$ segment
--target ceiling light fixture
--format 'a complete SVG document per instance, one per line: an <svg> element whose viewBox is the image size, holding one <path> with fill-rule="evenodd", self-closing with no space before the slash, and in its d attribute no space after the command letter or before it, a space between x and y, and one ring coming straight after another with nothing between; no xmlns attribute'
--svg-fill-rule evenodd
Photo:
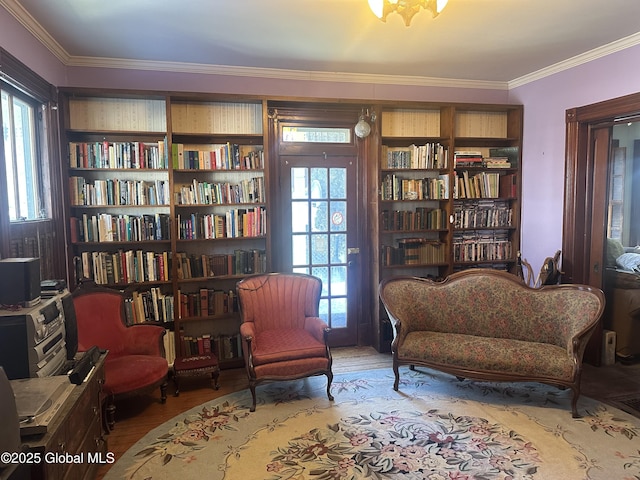
<svg viewBox="0 0 640 480"><path fill-rule="evenodd" d="M421 7L432 12L435 18L446 6L448 0L368 0L369 5L373 13L385 23L388 14L395 12L402 16L406 26L409 26L414 15L419 12Z"/></svg>

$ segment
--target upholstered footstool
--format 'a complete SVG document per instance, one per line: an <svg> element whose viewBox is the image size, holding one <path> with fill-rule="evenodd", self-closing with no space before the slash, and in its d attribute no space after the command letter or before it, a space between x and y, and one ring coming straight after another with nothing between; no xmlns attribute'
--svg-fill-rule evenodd
<svg viewBox="0 0 640 480"><path fill-rule="evenodd" d="M205 375L211 375L212 383L213 388L217 390L219 387L218 381L220 369L217 357L213 354L181 358L176 358L174 362L174 380L176 387L174 396L179 396L179 384L180 378L187 377L193 377Z"/></svg>

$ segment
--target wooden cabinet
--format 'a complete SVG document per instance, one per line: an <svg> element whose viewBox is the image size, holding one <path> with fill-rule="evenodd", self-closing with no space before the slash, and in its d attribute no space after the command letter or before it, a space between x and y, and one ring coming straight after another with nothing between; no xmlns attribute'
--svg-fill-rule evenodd
<svg viewBox="0 0 640 480"><path fill-rule="evenodd" d="M111 462L107 455L107 442L103 432L103 426L101 402L101 389L104 382L104 360L107 354L103 354L96 364L94 369L81 385L75 386L66 400L60 407L59 412L48 426L47 432L43 435L23 437L22 441L28 447L30 452L38 453L43 461L31 467L31 478L44 480L81 479L93 479L101 463Z"/></svg>

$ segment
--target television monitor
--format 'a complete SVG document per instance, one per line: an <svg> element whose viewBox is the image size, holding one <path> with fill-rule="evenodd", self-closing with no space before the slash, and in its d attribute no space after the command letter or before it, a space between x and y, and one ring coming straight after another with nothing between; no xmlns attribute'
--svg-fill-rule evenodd
<svg viewBox="0 0 640 480"><path fill-rule="evenodd" d="M10 306L14 306L18 305L28 307L36 305L40 301L41 289L40 258L7 258L0 260L0 305Z"/></svg>

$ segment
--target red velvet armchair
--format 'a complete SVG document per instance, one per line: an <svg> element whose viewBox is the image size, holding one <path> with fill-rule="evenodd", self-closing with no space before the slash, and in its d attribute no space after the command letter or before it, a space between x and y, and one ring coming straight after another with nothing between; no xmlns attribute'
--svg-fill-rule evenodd
<svg viewBox="0 0 640 480"><path fill-rule="evenodd" d="M265 381L291 380L316 375L327 375L327 397L333 400L330 390L332 379L332 359L327 339L330 330L325 322L319 318L319 303L323 282L317 277L302 274L274 273L250 276L237 283L237 290L242 323L240 328L244 357L253 401L251 412L256 410L256 384Z"/></svg>
<svg viewBox="0 0 640 480"><path fill-rule="evenodd" d="M127 327L125 323L124 295L118 291L98 286L90 281L81 284L72 294L77 321L78 335L78 351L85 351L94 345L109 351L105 363L105 383L101 389L106 403L106 419L108 428L112 429L115 424L115 401L121 398L141 394L160 387L162 404L166 401L166 395L168 372L168 364L165 356L163 338L166 330L161 326L140 324Z"/></svg>

